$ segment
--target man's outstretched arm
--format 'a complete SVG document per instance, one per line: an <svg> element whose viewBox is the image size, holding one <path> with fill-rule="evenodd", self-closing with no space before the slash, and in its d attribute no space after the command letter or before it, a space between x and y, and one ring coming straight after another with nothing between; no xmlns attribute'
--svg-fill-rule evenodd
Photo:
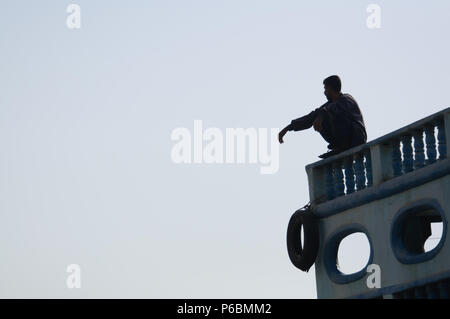
<svg viewBox="0 0 450 319"><path fill-rule="evenodd" d="M284 135L289 131L299 131L311 128L315 122L316 119L318 114L318 109L315 110L306 115L297 119L292 120L290 124L283 129L279 134L279 142L281 143L285 142L283 140Z"/></svg>
<svg viewBox="0 0 450 319"><path fill-rule="evenodd" d="M313 111L312 111L308 114L302 117L295 119L290 122L292 123L288 125L289 131L299 131L311 128L312 127L318 113L317 109Z"/></svg>

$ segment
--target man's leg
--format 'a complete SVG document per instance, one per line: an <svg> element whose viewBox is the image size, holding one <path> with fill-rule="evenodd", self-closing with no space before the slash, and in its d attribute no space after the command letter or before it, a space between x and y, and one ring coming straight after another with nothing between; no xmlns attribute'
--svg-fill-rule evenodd
<svg viewBox="0 0 450 319"><path fill-rule="evenodd" d="M354 147L363 144L365 144L367 139L365 132L361 129L357 127L353 129L352 140L351 147Z"/></svg>
<svg viewBox="0 0 450 319"><path fill-rule="evenodd" d="M322 123L322 129L320 133L325 140L329 143L328 148L332 150L319 156L321 158L326 158L337 154L351 148L352 146L352 132L353 130L351 126L345 124L349 122L344 119L340 119L334 118L331 114L327 113L323 116Z"/></svg>
<svg viewBox="0 0 450 319"><path fill-rule="evenodd" d="M325 114L322 118L322 128L319 132L321 135L325 140L325 141L329 143L328 148L330 149L334 149L336 148L336 144L335 135L332 118L330 114L329 113L325 113Z"/></svg>

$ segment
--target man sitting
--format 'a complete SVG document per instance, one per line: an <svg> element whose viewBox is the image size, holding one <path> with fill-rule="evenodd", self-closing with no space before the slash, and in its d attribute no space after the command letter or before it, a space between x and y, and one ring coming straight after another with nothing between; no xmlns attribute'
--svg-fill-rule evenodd
<svg viewBox="0 0 450 319"><path fill-rule="evenodd" d="M329 151L319 156L321 158L326 158L337 154L358 145L366 143L367 137L363 116L357 103L351 95L341 93L341 80L336 74L325 79L323 82L325 90L324 93L328 101L325 104L304 116L294 120L279 133L279 141L282 145L284 135L289 131L298 131L308 129L313 126L329 144L328 147Z"/></svg>

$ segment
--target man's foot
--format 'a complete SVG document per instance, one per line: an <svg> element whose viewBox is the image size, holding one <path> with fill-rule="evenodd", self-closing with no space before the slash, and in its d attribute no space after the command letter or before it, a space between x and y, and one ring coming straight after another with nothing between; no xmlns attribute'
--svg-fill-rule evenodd
<svg viewBox="0 0 450 319"><path fill-rule="evenodd" d="M336 150L331 150L323 154L319 155L319 159L320 158L324 159L340 153L342 151Z"/></svg>

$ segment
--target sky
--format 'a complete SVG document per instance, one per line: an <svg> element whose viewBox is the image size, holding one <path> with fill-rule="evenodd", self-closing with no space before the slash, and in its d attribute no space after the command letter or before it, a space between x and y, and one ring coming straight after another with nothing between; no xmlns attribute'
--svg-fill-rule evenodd
<svg viewBox="0 0 450 319"><path fill-rule="evenodd" d="M201 120L204 128L246 128L279 129L325 103L322 80L333 73L341 76L344 93L349 93L359 102L370 141L449 106L448 87L450 80L450 45L447 39L450 29L450 2L446 0L424 1L304 1L230 0L108 1L43 1L1 0L0 9L0 298L317 298L314 267L306 274L291 265L286 248L286 230L290 216L309 201L306 165L319 160L318 156L327 150L325 141L313 129L288 133L279 149L279 169L272 174L260 174L259 163L176 164L170 155L175 144L171 137L174 130L183 127L194 133L194 120ZM367 27L367 6L373 3L380 5L380 28ZM80 6L81 28L69 29L67 7L73 3ZM68 265L80 265L81 288L67 288ZM358 244L347 258L358 256Z"/></svg>

